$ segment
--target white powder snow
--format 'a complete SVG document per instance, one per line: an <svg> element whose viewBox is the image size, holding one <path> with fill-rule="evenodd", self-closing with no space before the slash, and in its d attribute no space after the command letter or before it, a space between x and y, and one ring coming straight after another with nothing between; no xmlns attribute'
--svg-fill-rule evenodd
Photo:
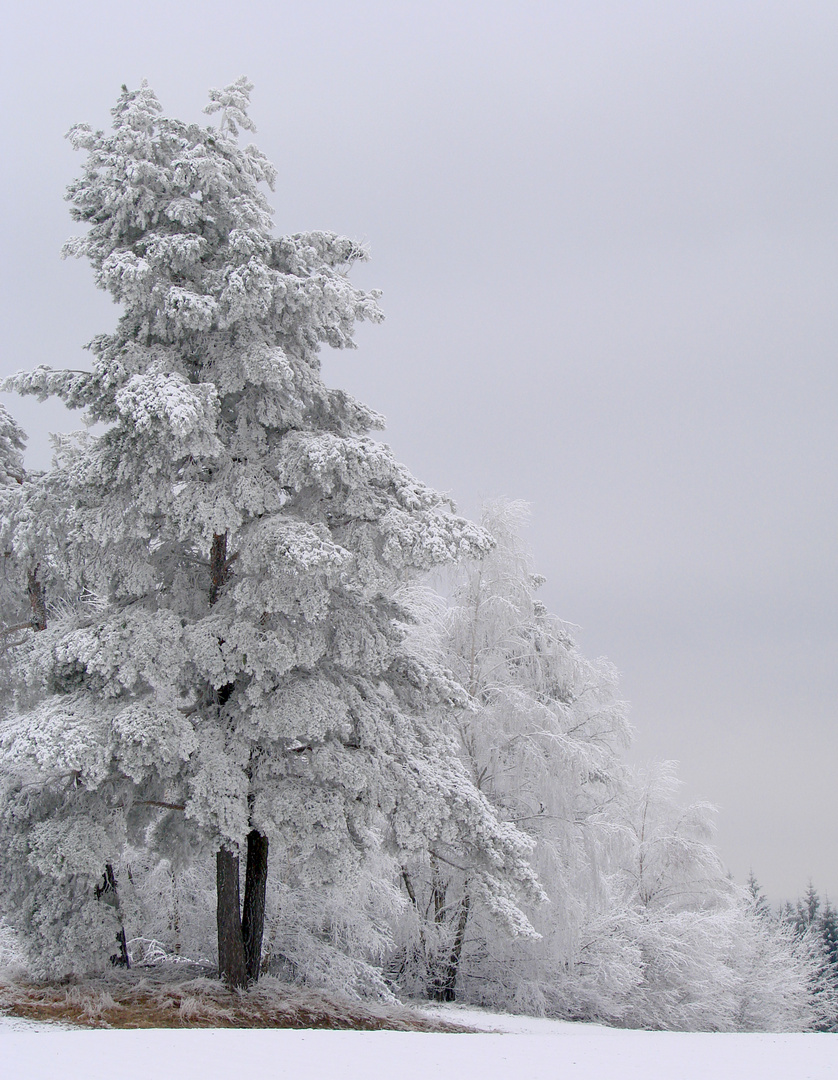
<svg viewBox="0 0 838 1080"><path fill-rule="evenodd" d="M503 1030L482 1034L437 1034L390 1032L263 1030L67 1030L0 1018L0 1075L7 1080L212 1080L216 1077L247 1076L254 1080L370 1080L432 1080L437 1077L458 1080L498 1080L511 1077L527 1080L817 1080L838 1077L838 1036L831 1034L710 1034L628 1031L597 1026L482 1013L476 1010L446 1010L444 1014L468 1023Z"/></svg>

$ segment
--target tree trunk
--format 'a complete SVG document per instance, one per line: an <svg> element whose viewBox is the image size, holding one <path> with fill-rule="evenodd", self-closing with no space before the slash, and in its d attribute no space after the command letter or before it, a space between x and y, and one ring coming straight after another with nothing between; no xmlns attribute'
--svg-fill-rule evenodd
<svg viewBox="0 0 838 1080"><path fill-rule="evenodd" d="M470 910L470 895L466 890L461 901L454 938L447 958L432 980L429 995L432 1000L443 1002L453 1002L456 997L456 986L465 938L465 934Z"/></svg>
<svg viewBox="0 0 838 1080"><path fill-rule="evenodd" d="M401 876L410 901L416 914L418 938L418 945L414 945L411 951L406 945L400 969L402 973L408 970L411 960L421 974L427 990L429 974L429 963L424 924L425 919L420 909L417 897L411 876L406 867L402 867Z"/></svg>
<svg viewBox="0 0 838 1080"><path fill-rule="evenodd" d="M444 996L441 1000L454 1002L456 995L456 986L465 938L465 934L470 910L470 896L467 890L462 898L456 932L443 981L443 990Z"/></svg>
<svg viewBox="0 0 838 1080"><path fill-rule="evenodd" d="M119 924L119 929L116 935L116 940L119 948L118 952L110 956L111 963L115 966L123 966L127 969L131 967L127 944L127 938L124 927L124 919L120 902L116 877L112 864L107 863L103 875L102 882L94 890L96 898L100 901L104 898L104 902L108 903L114 907Z"/></svg>
<svg viewBox="0 0 838 1080"><path fill-rule="evenodd" d="M240 910L239 857L222 847L217 854L217 924L219 976L231 989L244 988L247 984L247 976Z"/></svg>
<svg viewBox="0 0 838 1080"><path fill-rule="evenodd" d="M239 873L239 857L223 846L217 853L217 929L219 977L232 989L245 988L248 982L248 970L242 924ZM210 585L209 602L212 607L218 601L220 592L227 579L228 568L227 551L227 532L214 535L210 556ZM215 692L216 702L221 707L234 689L231 685ZM261 946L261 923L259 941Z"/></svg>
<svg viewBox="0 0 838 1080"><path fill-rule="evenodd" d="M28 572L28 595L32 613L32 626L37 631L44 631L47 626L47 613L44 587L38 578L39 563Z"/></svg>
<svg viewBox="0 0 838 1080"><path fill-rule="evenodd" d="M214 534L210 557L210 592L209 601L211 606L217 602L221 590L227 579L229 565L227 557L227 533L219 534Z"/></svg>
<svg viewBox="0 0 838 1080"><path fill-rule="evenodd" d="M434 922L437 926L443 924L445 920L445 908L446 886L439 869L438 861L432 854L430 860L432 884L432 898L434 910Z"/></svg>
<svg viewBox="0 0 838 1080"><path fill-rule="evenodd" d="M244 905L242 920L242 932L247 978L252 982L259 980L266 900L266 890L268 867L268 838L255 829L248 834Z"/></svg>
<svg viewBox="0 0 838 1080"><path fill-rule="evenodd" d="M181 926L180 925L180 916L178 894L178 886L177 877L175 871L170 866L170 874L172 886L172 924L173 946L175 955L180 955L182 948L180 937Z"/></svg>

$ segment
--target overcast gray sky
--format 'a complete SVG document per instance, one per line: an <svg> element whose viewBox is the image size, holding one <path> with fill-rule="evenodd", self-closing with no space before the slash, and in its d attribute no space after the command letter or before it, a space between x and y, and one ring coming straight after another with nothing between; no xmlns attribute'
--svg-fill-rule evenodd
<svg viewBox="0 0 838 1080"><path fill-rule="evenodd" d="M361 328L358 352L327 360L328 376L389 417L386 438L418 477L449 492L474 516L484 495L526 498L534 507L530 535L549 608L577 625L584 652L607 656L619 667L637 731L634 757L679 759L685 799L706 798L720 806L718 849L739 881L751 866L774 901L800 894L809 879L838 902L836 506L836 291L838 287L838 4L800 0L465 2L265 2L248 3L31 2L7 8L0 45L4 148L0 164L0 375L38 364L84 366L83 342L114 324L115 310L83 264L61 263L57 252L71 228L62 192L81 165L61 136L75 121L105 128L121 84L148 78L169 114L200 121L207 89L250 75L258 144L278 166L277 231L327 228L369 241L374 259L355 279L384 290L385 325ZM6 403L31 433L30 465L47 465L45 430L78 426L57 409L6 396Z"/></svg>

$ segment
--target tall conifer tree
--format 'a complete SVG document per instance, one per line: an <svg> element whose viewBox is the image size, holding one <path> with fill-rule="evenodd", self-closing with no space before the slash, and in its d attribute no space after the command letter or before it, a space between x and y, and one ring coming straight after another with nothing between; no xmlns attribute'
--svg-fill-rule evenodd
<svg viewBox="0 0 838 1080"><path fill-rule="evenodd" d="M462 693L443 668L413 645L410 575L488 548L487 534L452 513L446 499L416 480L368 433L382 424L376 413L320 380L319 349L351 347L355 322L381 319L376 296L353 287L346 273L366 252L353 241L323 231L275 238L261 184L273 185L276 171L256 148L238 146L237 131L254 129L247 113L251 84L242 80L212 95L208 112L221 114L217 129L166 119L151 89L122 90L110 135L79 125L69 135L88 160L67 194L73 217L88 227L65 251L91 261L97 283L123 308L116 330L91 342L92 373L39 369L14 378L14 390L60 397L108 429L101 436L63 440L51 482L64 496L43 531L54 571L90 602L68 606L21 650L19 714L3 727L2 749L8 777L7 829L38 818L15 852L23 876L37 872L77 896L117 858L127 835L142 839L178 860L216 853L219 971L236 987L258 977L269 849L306 866L312 878L335 875L382 841L404 850L458 851L487 905L513 925L527 924L515 903L519 891L538 894L524 836L497 817L469 779L434 714L461 701ZM57 921L29 900L28 932ZM239 854L246 856L244 898L239 897Z"/></svg>

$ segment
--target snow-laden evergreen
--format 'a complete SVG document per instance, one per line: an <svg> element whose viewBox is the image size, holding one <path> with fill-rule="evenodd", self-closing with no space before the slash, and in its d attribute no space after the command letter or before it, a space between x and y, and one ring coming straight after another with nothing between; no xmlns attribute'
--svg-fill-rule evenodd
<svg viewBox="0 0 838 1080"><path fill-rule="evenodd" d="M7 654L19 626L28 621L24 596L18 576L18 565L9 536L0 531L0 555L2 559L2 569L0 575L0 671L3 675L3 684L0 688L0 702L8 690ZM20 489L25 482L24 453L27 439L25 432L4 406L0 403L0 524L10 519L12 507L18 502Z"/></svg>
<svg viewBox="0 0 838 1080"><path fill-rule="evenodd" d="M0 406L0 487L15 483L21 484L25 473L24 466L24 452L26 444L26 435L22 428L1 403Z"/></svg>
<svg viewBox="0 0 838 1080"><path fill-rule="evenodd" d="M105 919L93 885L131 841L167 855L174 866L217 855L219 967L235 985L258 976L269 842L273 860L304 868L310 882L339 880L381 844L408 853L433 847L467 865L481 901L508 925L527 930L517 895L539 896L526 837L498 816L470 780L437 716L463 705L463 693L444 668L411 646L411 575L490 548L487 533L453 514L447 499L415 480L371 434L381 417L320 379L319 349L351 347L355 322L381 319L376 295L353 287L346 273L366 252L349 239L322 232L275 237L262 184L274 185L275 171L258 150L237 144L237 128L248 128L249 83L243 79L212 96L209 112L221 111L218 129L167 119L149 86L123 92L113 112L112 134L77 125L69 137L87 156L81 176L67 191L72 215L88 229L67 243L66 253L89 259L97 282L123 309L115 331L91 341L92 372L36 370L9 381L18 392L58 396L106 433L61 439L48 484L57 497L39 522L12 516L12 544L35 549L74 598L16 650L18 712L3 723L0 745L7 777L2 905L26 934L38 971L87 966L111 947L116 921ZM239 908L238 854L248 854L243 916Z"/></svg>

